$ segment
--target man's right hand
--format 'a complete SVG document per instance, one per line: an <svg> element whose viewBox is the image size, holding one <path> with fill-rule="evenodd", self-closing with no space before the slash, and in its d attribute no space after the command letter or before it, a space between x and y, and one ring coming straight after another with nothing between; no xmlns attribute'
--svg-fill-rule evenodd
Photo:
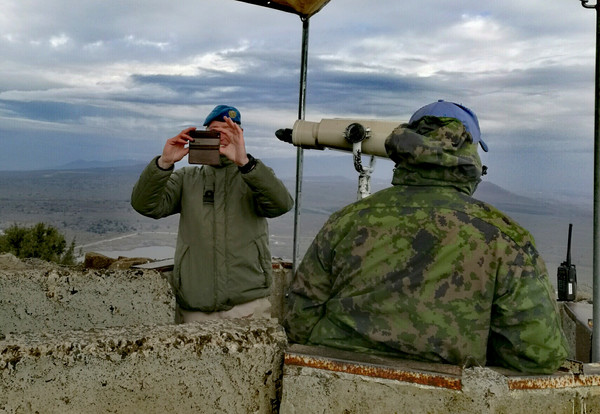
<svg viewBox="0 0 600 414"><path fill-rule="evenodd" d="M197 128L191 127L181 131L178 135L167 140L163 149L162 155L158 160L158 165L164 169L169 169L169 168L188 154L189 148L185 145L194 140L187 133Z"/></svg>

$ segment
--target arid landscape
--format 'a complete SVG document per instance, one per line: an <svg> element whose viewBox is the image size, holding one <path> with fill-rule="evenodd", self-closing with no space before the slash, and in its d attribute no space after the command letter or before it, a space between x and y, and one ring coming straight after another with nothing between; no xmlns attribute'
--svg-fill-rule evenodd
<svg viewBox="0 0 600 414"><path fill-rule="evenodd" d="M130 165L114 167L0 172L0 230L14 224L30 225L41 221L54 226L66 236L69 243L74 237L79 255L91 251L129 255L148 255L158 259L172 256L177 229L177 216L156 220L140 216L130 206L131 189L144 165ZM549 198L539 199L517 195L488 182L482 182L474 196L492 204L508 214L533 234L539 249L546 262L551 280L555 283L557 268L566 257L568 225L573 222L572 261L576 265L580 289L591 290L592 269L592 206L581 202L567 202ZM300 222L300 255L306 250L318 230L331 213L356 199L357 182L354 178L335 176L305 176L303 183ZM271 248L273 256L291 259L293 246L293 211L281 217L270 220ZM295 178L278 173L293 194ZM373 192L390 185L385 182L374 180Z"/></svg>

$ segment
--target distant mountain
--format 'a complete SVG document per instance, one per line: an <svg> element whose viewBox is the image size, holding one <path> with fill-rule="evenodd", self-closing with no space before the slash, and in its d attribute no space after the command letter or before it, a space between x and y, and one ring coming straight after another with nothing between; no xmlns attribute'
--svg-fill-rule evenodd
<svg viewBox="0 0 600 414"><path fill-rule="evenodd" d="M583 205L575 200L571 202L560 201L555 199L541 199L537 197L529 197L516 194L490 182L482 181L479 185L473 197L488 203L505 212L546 215L567 216L578 215L582 216L591 215L592 213L590 206Z"/></svg>
<svg viewBox="0 0 600 414"><path fill-rule="evenodd" d="M77 160L68 163L63 165L51 168L53 170L76 170L89 169L104 168L125 167L129 167L131 166L145 164L146 162L137 160L123 159L124 160L101 161Z"/></svg>
<svg viewBox="0 0 600 414"><path fill-rule="evenodd" d="M330 205L325 212L356 200L358 174L354 168L351 154L330 151L326 153L307 153L303 158L303 197L322 205L326 199ZM581 198L553 195L555 198L542 198L538 195L526 196L511 192L493 183L484 180L479 186L474 197L491 204L502 211L515 213L553 215L591 215L591 205ZM132 173L131 179L133 183L148 160L120 159L122 160L104 161L77 160L51 169L53 171L69 171L90 172L111 169L123 170L125 180ZM295 192L296 158L273 158L265 157L261 158L286 184L291 192ZM377 158L371 184L373 192L390 186L393 166L390 160ZM187 160L177 163L176 168L187 167ZM303 201L303 208L309 207L310 203ZM368 157L363 157L363 163L368 164ZM28 173L21 171L20 175Z"/></svg>

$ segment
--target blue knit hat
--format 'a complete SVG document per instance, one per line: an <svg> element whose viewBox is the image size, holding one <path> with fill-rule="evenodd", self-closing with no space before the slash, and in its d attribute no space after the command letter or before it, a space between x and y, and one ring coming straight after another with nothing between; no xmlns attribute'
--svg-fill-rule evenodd
<svg viewBox="0 0 600 414"><path fill-rule="evenodd" d="M221 121L222 123L224 117L229 117L234 122L241 124L241 115L238 109L232 106L224 105L217 105L211 112L207 117L203 125L205 126L209 125L213 121Z"/></svg>
<svg viewBox="0 0 600 414"><path fill-rule="evenodd" d="M463 124L465 128L471 135L475 144L479 142L482 149L486 152L488 152L488 147L482 139L478 119L474 112L462 105L456 103L439 100L438 101L427 105L421 108L414 113L408 123L412 123L417 121L425 116L446 117L458 119Z"/></svg>

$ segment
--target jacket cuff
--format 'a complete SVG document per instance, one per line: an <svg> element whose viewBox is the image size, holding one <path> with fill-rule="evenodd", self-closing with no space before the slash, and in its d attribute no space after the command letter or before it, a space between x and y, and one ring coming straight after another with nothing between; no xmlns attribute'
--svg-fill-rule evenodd
<svg viewBox="0 0 600 414"><path fill-rule="evenodd" d="M164 171L170 171L174 169L174 165L171 165L170 168L166 169L162 168L158 163L158 158L159 160L160 156L158 156L154 158L155 164L159 170Z"/></svg>
<svg viewBox="0 0 600 414"><path fill-rule="evenodd" d="M239 171L243 174L246 174L250 172L256 167L257 161L251 154L247 154L247 156L249 160L246 164L242 166L238 166Z"/></svg>

